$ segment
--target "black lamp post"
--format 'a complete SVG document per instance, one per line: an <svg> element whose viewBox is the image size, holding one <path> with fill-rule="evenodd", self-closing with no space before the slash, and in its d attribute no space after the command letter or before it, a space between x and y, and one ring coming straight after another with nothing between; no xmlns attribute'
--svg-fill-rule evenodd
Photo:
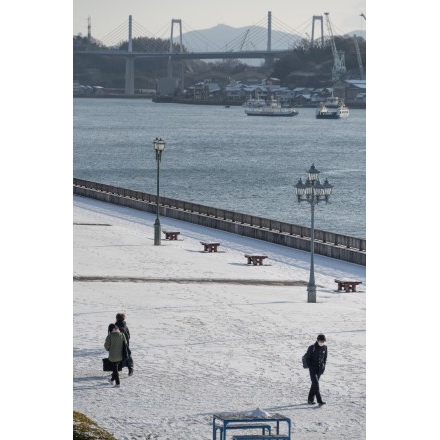
<svg viewBox="0 0 440 440"><path fill-rule="evenodd" d="M315 167L313 163L308 172L308 176L305 185L300 178L294 188L299 203L302 201L307 201L311 206L311 257L309 282L307 287L308 297L308 303L316 303L316 287L314 273L314 214L315 204L316 204L323 200L327 203L332 192L333 186L329 184L328 179L325 179L324 185L319 182L319 172Z"/></svg>
<svg viewBox="0 0 440 440"><path fill-rule="evenodd" d="M160 138L156 138L153 143L154 149L156 153L157 171L157 194L156 203L157 207L156 214L156 219L154 225L154 245L161 245L161 227L159 217L159 183L160 181L159 176L159 172L160 164L162 153L165 147L165 142Z"/></svg>

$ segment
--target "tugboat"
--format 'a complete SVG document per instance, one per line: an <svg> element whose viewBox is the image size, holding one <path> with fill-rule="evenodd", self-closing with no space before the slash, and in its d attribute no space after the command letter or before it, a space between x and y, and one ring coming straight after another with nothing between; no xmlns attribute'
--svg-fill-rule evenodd
<svg viewBox="0 0 440 440"><path fill-rule="evenodd" d="M316 118L319 119L338 119L342 117L348 117L349 115L349 109L343 104L336 108L331 108L327 107L324 103L321 103L319 107L317 108L316 113Z"/></svg>
<svg viewBox="0 0 440 440"><path fill-rule="evenodd" d="M349 117L349 110L342 101L338 97L334 97L332 93L332 96L327 98L325 102L321 102L319 106L316 111L316 119L338 119L342 117Z"/></svg>

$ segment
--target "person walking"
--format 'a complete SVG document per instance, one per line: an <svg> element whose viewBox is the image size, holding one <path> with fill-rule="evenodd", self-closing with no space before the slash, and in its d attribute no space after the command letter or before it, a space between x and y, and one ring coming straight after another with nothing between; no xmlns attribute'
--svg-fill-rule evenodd
<svg viewBox="0 0 440 440"><path fill-rule="evenodd" d="M119 329L125 336L127 342L127 346L129 347L130 337L130 333L127 325L125 321L126 317L124 313L117 313L116 316L116 322L115 324ZM132 376L134 371L134 363L132 358L131 355L130 355L127 361L121 366L127 366L129 371L127 375Z"/></svg>
<svg viewBox="0 0 440 440"><path fill-rule="evenodd" d="M126 339L123 333L121 333L116 325L112 323L108 328L108 334L104 343L104 347L109 353L108 358L112 366L112 375L110 379L108 379L109 383L113 385L113 382L116 382L115 387L120 387L120 381L118 368L121 361L123 357L123 344Z"/></svg>
<svg viewBox="0 0 440 440"><path fill-rule="evenodd" d="M319 334L315 343L309 346L307 351L306 356L311 382L311 386L308 397L308 404L315 404L315 395L319 406L326 404L322 399L319 386L319 380L322 374L324 373L327 359L327 346L325 345L326 339L325 335Z"/></svg>

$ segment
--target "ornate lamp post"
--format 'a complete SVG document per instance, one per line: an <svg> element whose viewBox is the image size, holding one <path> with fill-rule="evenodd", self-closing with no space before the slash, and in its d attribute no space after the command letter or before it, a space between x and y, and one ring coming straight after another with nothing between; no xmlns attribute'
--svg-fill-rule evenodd
<svg viewBox="0 0 440 440"><path fill-rule="evenodd" d="M160 138L156 138L153 143L154 149L156 153L157 171L157 194L156 203L157 207L156 214L156 219L154 225L154 245L161 245L161 227L159 217L159 167L161 159L162 153L165 147L165 142Z"/></svg>
<svg viewBox="0 0 440 440"><path fill-rule="evenodd" d="M307 201L311 206L311 257L309 282L307 287L308 297L308 303L316 303L316 287L314 273L314 214L315 204L316 204L323 200L327 203L332 192L333 186L329 184L328 179L325 179L324 185L319 182L319 172L315 167L313 163L308 172L308 177L305 184L299 179L297 184L293 186L298 202Z"/></svg>

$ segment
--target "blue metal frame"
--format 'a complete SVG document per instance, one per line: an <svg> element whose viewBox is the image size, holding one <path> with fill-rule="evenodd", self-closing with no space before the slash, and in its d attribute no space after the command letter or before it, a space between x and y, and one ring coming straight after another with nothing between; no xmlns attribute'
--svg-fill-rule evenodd
<svg viewBox="0 0 440 440"><path fill-rule="evenodd" d="M260 422L271 422L276 423L276 434L279 434L280 422L286 422L288 426L288 434L289 440L291 439L291 419L281 414L277 413L271 415L267 417L258 416L254 416L250 414L242 413L218 413L213 415L213 440L216 440L218 426L220 426L220 440L226 440L228 425L232 426L239 423L243 424L245 423L254 424ZM216 424L216 421L220 421L222 425Z"/></svg>

